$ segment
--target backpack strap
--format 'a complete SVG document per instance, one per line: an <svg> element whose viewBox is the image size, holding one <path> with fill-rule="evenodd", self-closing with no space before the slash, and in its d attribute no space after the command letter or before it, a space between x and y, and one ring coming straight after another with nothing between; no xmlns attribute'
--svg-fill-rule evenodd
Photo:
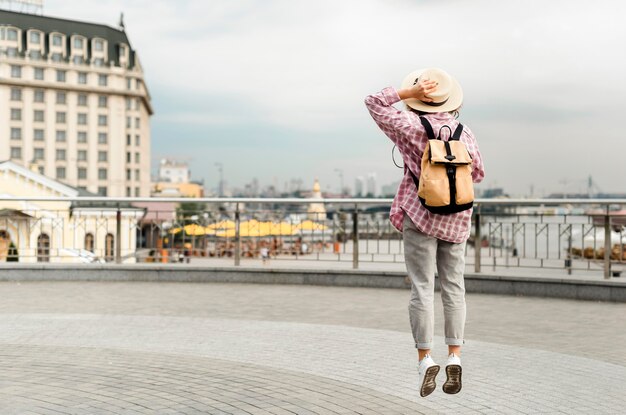
<svg viewBox="0 0 626 415"><path fill-rule="evenodd" d="M459 141L463 130L463 125L459 123L453 134L449 140L455 140Z"/></svg>
<svg viewBox="0 0 626 415"><path fill-rule="evenodd" d="M432 126L428 120L424 117L420 116L419 118L426 132L427 136L429 140L434 140L436 139Z"/></svg>

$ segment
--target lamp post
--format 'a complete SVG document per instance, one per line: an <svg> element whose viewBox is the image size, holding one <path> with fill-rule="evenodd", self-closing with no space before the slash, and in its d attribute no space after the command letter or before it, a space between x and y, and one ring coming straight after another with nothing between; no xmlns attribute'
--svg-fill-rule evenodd
<svg viewBox="0 0 626 415"><path fill-rule="evenodd" d="M344 191L343 172L343 170L338 168L335 168L334 171L338 173L340 180L340 194L343 195Z"/></svg>
<svg viewBox="0 0 626 415"><path fill-rule="evenodd" d="M221 197L224 195L224 187L223 182L224 184L223 177L223 164L219 162L216 162L215 165L218 169L219 175L218 192L218 196Z"/></svg>

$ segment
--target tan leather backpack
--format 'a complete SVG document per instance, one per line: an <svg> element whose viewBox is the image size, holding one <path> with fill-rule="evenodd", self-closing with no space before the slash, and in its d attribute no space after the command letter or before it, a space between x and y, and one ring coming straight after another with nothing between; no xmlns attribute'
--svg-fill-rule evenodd
<svg viewBox="0 0 626 415"><path fill-rule="evenodd" d="M419 117L425 129L429 140L421 160L421 174L419 180L411 170L407 168L418 189L418 197L423 206L431 212L439 214L450 214L469 209L473 206L474 194L472 175L472 158L465 145L460 139L464 127L460 123L453 133L449 126L445 125L439 130L439 135L435 137L432 126L426 118ZM443 129L448 129L450 133L447 141L442 140L441 133Z"/></svg>

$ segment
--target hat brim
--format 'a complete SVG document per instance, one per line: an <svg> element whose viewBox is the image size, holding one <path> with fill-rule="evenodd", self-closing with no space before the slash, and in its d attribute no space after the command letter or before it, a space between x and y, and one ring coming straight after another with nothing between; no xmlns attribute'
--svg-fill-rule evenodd
<svg viewBox="0 0 626 415"><path fill-rule="evenodd" d="M410 107L416 110L429 113L444 112L449 112L457 109L463 104L463 92L461 87L457 80L454 77L450 76L451 82L451 86L449 98L444 104L437 106L429 105L415 98L409 98L402 101ZM421 74L427 69L421 69L414 71L407 75L402 83L401 88L403 89L410 88L414 85L415 79L421 76Z"/></svg>

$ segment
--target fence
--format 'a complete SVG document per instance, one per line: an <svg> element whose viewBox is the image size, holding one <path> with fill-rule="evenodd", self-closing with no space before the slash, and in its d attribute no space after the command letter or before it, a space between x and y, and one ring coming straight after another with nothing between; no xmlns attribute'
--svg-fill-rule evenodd
<svg viewBox="0 0 626 415"><path fill-rule="evenodd" d="M271 199L249 198L94 198L0 198L0 261L41 262L189 262L210 264L213 258L231 258L236 267L250 259L351 262L355 269L363 262L385 263L403 263L404 256L401 234L392 227L388 219L390 199ZM478 272L486 268L512 267L595 271L601 271L606 278L620 273L626 260L624 227L626 223L626 211L619 209L626 203L625 199L478 199L475 205L470 235L466 249L467 262Z"/></svg>

